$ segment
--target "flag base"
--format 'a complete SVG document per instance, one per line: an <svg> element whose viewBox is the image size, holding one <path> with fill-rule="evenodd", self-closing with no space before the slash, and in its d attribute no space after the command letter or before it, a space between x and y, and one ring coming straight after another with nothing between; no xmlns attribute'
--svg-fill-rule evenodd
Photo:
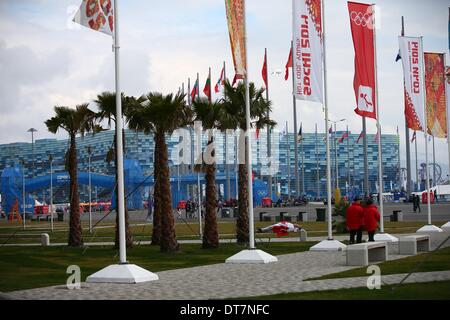
<svg viewBox="0 0 450 320"><path fill-rule="evenodd" d="M425 225L416 231L416 233L437 233L442 232L444 231L440 228L433 225Z"/></svg>
<svg viewBox="0 0 450 320"><path fill-rule="evenodd" d="M441 228L443 231L444 232L450 232L450 222L449 222L445 223L445 224L441 226Z"/></svg>
<svg viewBox="0 0 450 320"><path fill-rule="evenodd" d="M132 264L115 264L106 267L103 269L87 277L86 282L89 283L138 283L152 281L159 279L158 275L148 271L136 265Z"/></svg>
<svg viewBox="0 0 450 320"><path fill-rule="evenodd" d="M313 246L308 250L312 251L343 251L345 250L347 246L339 241L331 239L327 239L329 240L324 240Z"/></svg>
<svg viewBox="0 0 450 320"><path fill-rule="evenodd" d="M265 264L279 261L276 257L269 254L261 250L257 249L246 249L248 250L243 250L236 254L226 259L225 263L246 264Z"/></svg>
<svg viewBox="0 0 450 320"><path fill-rule="evenodd" d="M398 238L387 233L385 233L375 234L374 239L376 241L391 242L393 243L398 242Z"/></svg>

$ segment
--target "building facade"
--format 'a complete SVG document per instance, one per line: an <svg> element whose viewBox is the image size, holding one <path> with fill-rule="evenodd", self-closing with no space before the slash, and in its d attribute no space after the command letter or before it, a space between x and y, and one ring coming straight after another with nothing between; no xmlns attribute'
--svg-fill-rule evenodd
<svg viewBox="0 0 450 320"><path fill-rule="evenodd" d="M299 187L296 191L294 142L298 137L292 133L286 135L278 132L272 132L270 146L271 159L267 155L267 132L261 131L258 137L252 132L252 160L255 177L267 182L269 162L272 166L272 194L274 198L281 195L287 195L290 190L292 196L306 194L312 197L326 198L326 162L325 133L303 133L298 149ZM32 143L15 143L0 145L0 177L3 168L24 165L26 179L48 175L50 171L50 161L48 157L53 156L53 172L65 172L65 155L69 146L68 140L45 139L36 139L33 152ZM357 144L358 134L352 134L340 144L339 140L344 132L337 132L330 136L331 167L333 188L338 184L343 194L354 195L362 192L364 177L363 144L362 139ZM112 148L114 140L114 131L109 130L96 134L77 138L78 162L78 169L87 173L89 165L88 147L91 146L90 168L93 173L114 175L114 162L108 163L106 159L108 151ZM153 136L126 130L124 154L125 158L137 160L145 176L153 175L154 144ZM399 140L397 135L382 135L383 161L383 184L386 191L398 189L399 173ZM228 170L234 174L237 168L236 144L235 134L227 135L225 148L225 134L215 131L217 174L225 174L225 157L228 157ZM374 135L367 135L370 193L377 192L378 168L378 146ZM178 164L171 156L176 147L180 145L180 133L167 137L171 174L174 179L193 172L193 167L189 164ZM86 201L87 187L80 186L81 199ZM220 185L219 192L226 198L225 186ZM205 148L207 135L203 134L201 139L203 148ZM188 138L196 149L194 136ZM190 156L191 160L198 156L192 152ZM45 190L42 195L37 194L37 198L45 197Z"/></svg>

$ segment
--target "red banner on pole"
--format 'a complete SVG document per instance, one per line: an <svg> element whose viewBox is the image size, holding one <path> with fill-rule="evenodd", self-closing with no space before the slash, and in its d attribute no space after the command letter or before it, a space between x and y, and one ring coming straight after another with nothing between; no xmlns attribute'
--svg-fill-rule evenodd
<svg viewBox="0 0 450 320"><path fill-rule="evenodd" d="M374 33L374 21L372 5L358 3L352 2L348 2L349 15L355 54L355 65L354 88L357 106L355 110L358 115L375 119L377 118L375 100L376 95L375 64Z"/></svg>
<svg viewBox="0 0 450 320"><path fill-rule="evenodd" d="M444 54L436 53L424 53L425 73L426 95L426 108L428 132L430 134L437 138L446 138L447 136L446 101L445 84L446 80L445 71L445 61Z"/></svg>

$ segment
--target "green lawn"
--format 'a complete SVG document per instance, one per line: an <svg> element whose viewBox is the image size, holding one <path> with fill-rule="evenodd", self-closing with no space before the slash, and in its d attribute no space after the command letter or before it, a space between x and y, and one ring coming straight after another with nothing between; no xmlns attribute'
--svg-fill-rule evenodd
<svg viewBox="0 0 450 320"><path fill-rule="evenodd" d="M442 281L440 282L434 282L407 284L403 284L399 286L381 286L381 290L370 290L366 288L358 288L322 291L318 291L299 293L290 293L266 296L250 297L236 298L247 300L450 300L450 281Z"/></svg>
<svg viewBox="0 0 450 320"><path fill-rule="evenodd" d="M65 284L67 277L66 270L69 265L78 265L81 269L83 282L89 275L108 265L118 263L118 254L117 250L107 247L75 248L63 247L1 247L0 252L0 291L10 291L55 285ZM182 244L180 253L161 253L158 246L137 246L127 251L127 257L129 261L154 272L165 270L190 267L218 263L223 263L225 259L245 248L236 244L222 244L219 249L201 249L199 244ZM316 243L308 242L296 243L273 243L257 246L272 255L278 255L306 251Z"/></svg>
<svg viewBox="0 0 450 320"><path fill-rule="evenodd" d="M384 262L379 264L381 271L381 275L385 275L403 273L408 273L412 271L417 272L422 272L439 271L450 270L450 247L447 247L433 253L432 252L395 260ZM331 279L353 277L367 276L367 267L363 267L341 272L327 275L317 278L306 279L309 280L314 280Z"/></svg>

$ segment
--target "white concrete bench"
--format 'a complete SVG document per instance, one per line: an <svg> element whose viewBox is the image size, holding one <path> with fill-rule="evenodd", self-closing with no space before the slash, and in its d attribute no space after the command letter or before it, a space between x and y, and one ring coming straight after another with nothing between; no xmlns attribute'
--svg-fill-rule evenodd
<svg viewBox="0 0 450 320"><path fill-rule="evenodd" d="M409 236L403 237L399 239L399 255L416 255L418 251L430 251L431 247L430 236L428 235L413 235Z"/></svg>
<svg viewBox="0 0 450 320"><path fill-rule="evenodd" d="M357 244L347 246L346 253L347 251L347 266L368 266L370 261L371 262L386 261L388 258L388 246L386 242L369 242L365 243Z"/></svg>

